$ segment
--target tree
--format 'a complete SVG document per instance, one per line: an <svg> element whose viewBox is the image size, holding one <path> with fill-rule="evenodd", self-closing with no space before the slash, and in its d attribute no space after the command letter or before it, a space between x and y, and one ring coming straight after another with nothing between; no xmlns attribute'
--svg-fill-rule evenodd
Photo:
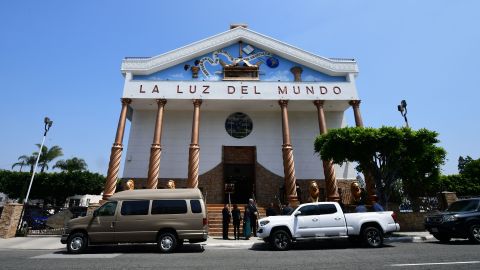
<svg viewBox="0 0 480 270"><path fill-rule="evenodd" d="M61 147L55 145L49 149L48 147L44 145L41 151L42 153L40 157L39 164L41 168L41 172L44 172L46 168L48 171L49 166L48 164L58 157L63 156L63 152ZM35 152L34 155L37 156L39 152ZM40 148L40 144L36 144L38 148Z"/></svg>
<svg viewBox="0 0 480 270"><path fill-rule="evenodd" d="M57 161L53 168L58 168L63 171L73 172L76 171L83 171L87 170L87 165L84 159L83 159L75 157L70 159L62 160Z"/></svg>
<svg viewBox="0 0 480 270"><path fill-rule="evenodd" d="M422 190L423 186L417 184L429 180L438 180L440 165L444 162L446 151L435 145L438 141L436 132L423 129L414 131L409 128L382 127L378 129L354 127L350 128L332 129L326 134L317 137L314 144L316 152L320 154L323 159L330 159L337 165L347 161L358 163L357 170L363 172L369 172L374 179L377 192L381 204L385 206L393 190L393 186L401 180L404 190L408 194L413 190L418 193L424 193L429 190Z"/></svg>
<svg viewBox="0 0 480 270"><path fill-rule="evenodd" d="M30 173L33 173L33 171L36 161L36 156L32 155L28 156L27 155L23 155L18 158L19 162L17 162L12 165L12 169L15 167L19 166L20 168L19 172L20 171L21 172L23 167L26 166L30 166Z"/></svg>
<svg viewBox="0 0 480 270"><path fill-rule="evenodd" d="M442 176L441 180L444 190L456 192L459 196L478 196L480 193L480 159L475 160L468 156L464 158L460 155L458 167L459 169L459 174L450 175L446 176Z"/></svg>

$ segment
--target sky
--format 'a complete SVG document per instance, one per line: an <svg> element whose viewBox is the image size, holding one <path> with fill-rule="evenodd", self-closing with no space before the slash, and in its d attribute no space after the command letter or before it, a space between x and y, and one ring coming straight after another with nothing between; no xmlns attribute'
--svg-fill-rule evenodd
<svg viewBox="0 0 480 270"><path fill-rule="evenodd" d="M404 120L396 108L401 100L406 100L409 124L414 129L426 128L438 132L441 146L447 151L447 160L442 169L444 174L456 174L459 155L480 158L478 107L480 96L479 78L480 46L479 15L480 1L409 0L347 1L283 1L147 1L143 0L27 1L0 1L0 90L1 96L0 169L10 169L21 155L28 155L37 150L43 135L43 120L46 115L54 121L46 140L46 146L60 145L64 153L63 159L77 157L85 159L90 170L106 175L111 147L113 143L121 107L120 100L123 89L123 77L120 71L121 59L130 56L155 56L228 30L231 23L247 23L250 29L320 56L356 59L360 71L356 82L359 95L362 102L360 107L365 127L404 126ZM353 112L349 109L346 113L348 123L353 126ZM128 131L124 140L125 147L128 140Z"/></svg>

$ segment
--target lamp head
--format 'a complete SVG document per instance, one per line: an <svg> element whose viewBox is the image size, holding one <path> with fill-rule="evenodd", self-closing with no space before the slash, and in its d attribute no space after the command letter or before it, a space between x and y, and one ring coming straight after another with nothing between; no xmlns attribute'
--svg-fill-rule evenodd
<svg viewBox="0 0 480 270"><path fill-rule="evenodd" d="M401 106L404 108L408 107L407 106L406 100L402 100L401 102Z"/></svg>

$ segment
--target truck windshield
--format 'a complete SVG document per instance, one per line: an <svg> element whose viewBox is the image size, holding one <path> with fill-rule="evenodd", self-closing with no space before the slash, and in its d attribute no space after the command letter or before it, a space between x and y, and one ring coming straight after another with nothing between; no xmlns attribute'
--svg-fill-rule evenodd
<svg viewBox="0 0 480 270"><path fill-rule="evenodd" d="M458 201L453 203L448 207L447 211L452 212L464 212L475 211L478 209L478 205L480 200L464 200L462 201Z"/></svg>

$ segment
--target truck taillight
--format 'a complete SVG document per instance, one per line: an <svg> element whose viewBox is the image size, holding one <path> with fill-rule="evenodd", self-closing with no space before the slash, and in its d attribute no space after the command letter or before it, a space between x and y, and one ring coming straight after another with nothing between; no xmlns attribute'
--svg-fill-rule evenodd
<svg viewBox="0 0 480 270"><path fill-rule="evenodd" d="M203 218L203 226L209 225L208 224L208 219L207 218Z"/></svg>
<svg viewBox="0 0 480 270"><path fill-rule="evenodd" d="M397 215L394 211L391 215L395 223L399 223L397 221Z"/></svg>

